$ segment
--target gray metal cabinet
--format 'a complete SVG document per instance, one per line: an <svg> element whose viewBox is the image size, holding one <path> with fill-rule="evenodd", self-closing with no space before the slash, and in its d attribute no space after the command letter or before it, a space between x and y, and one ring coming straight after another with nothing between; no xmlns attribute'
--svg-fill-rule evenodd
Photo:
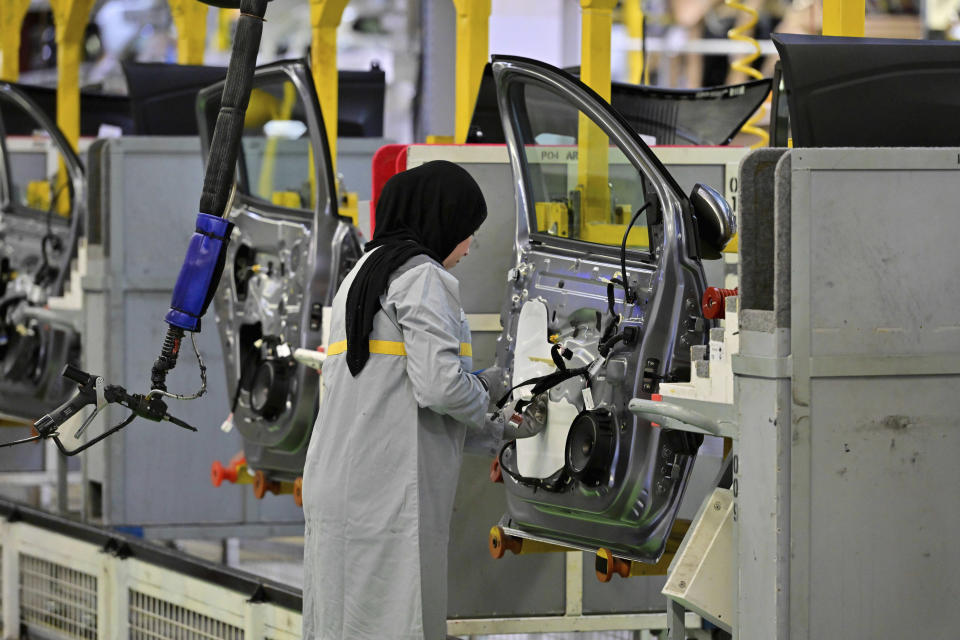
<svg viewBox="0 0 960 640"><path fill-rule="evenodd" d="M739 559L739 638L834 638L955 637L960 620L954 597L960 590L960 557L949 541L960 525L958 508L960 416L960 258L955 245L960 233L960 154L957 149L794 149L780 158L772 177L773 156L752 156L743 163L744 207L742 252L752 250L755 261L742 263L741 352L734 362L740 431L735 478Z"/></svg>

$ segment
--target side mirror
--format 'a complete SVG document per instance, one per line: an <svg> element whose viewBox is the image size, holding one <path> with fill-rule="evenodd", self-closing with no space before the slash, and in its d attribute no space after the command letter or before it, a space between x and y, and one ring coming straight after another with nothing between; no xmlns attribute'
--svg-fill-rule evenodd
<svg viewBox="0 0 960 640"><path fill-rule="evenodd" d="M697 228L701 253L701 257L705 259L719 259L722 251L736 232L736 219L729 204L719 192L708 185L697 183L693 188L690 196L697 222Z"/></svg>

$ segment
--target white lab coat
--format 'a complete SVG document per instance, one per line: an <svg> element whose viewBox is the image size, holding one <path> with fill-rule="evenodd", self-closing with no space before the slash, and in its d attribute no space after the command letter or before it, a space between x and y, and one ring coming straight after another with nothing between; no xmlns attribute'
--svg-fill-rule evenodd
<svg viewBox="0 0 960 640"><path fill-rule="evenodd" d="M304 474L303 501L306 524L303 632L304 640L430 640L446 638L447 551L449 528L466 430L482 429L489 396L471 370L469 353L470 333L459 299L459 282L436 262L422 254L409 260L393 274L369 339L402 342L407 355L378 354L372 347L369 361L355 379L348 370L345 354L328 356L322 372L323 399L307 453ZM334 300L329 345L345 340L344 306L356 267L342 284Z"/></svg>

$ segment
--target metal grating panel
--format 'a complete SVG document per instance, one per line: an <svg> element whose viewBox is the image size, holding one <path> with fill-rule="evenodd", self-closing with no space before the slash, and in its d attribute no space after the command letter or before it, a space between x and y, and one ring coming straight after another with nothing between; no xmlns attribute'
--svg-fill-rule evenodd
<svg viewBox="0 0 960 640"><path fill-rule="evenodd" d="M58 564L22 553L19 557L20 618L22 624L53 629L65 637L94 640L97 636L97 577Z"/></svg>
<svg viewBox="0 0 960 640"><path fill-rule="evenodd" d="M179 640L244 640L244 631L240 628L200 613L142 593L131 589L129 593L129 640L165 640L173 637Z"/></svg>

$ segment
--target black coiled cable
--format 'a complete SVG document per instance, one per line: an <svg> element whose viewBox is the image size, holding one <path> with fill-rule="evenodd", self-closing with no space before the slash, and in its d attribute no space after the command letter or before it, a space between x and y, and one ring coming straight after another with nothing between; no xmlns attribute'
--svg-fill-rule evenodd
<svg viewBox="0 0 960 640"><path fill-rule="evenodd" d="M176 365L181 342L184 335L184 330L178 327L169 326L160 353L153 366L151 372L151 389L167 390L165 384L167 372L173 369Z"/></svg>

